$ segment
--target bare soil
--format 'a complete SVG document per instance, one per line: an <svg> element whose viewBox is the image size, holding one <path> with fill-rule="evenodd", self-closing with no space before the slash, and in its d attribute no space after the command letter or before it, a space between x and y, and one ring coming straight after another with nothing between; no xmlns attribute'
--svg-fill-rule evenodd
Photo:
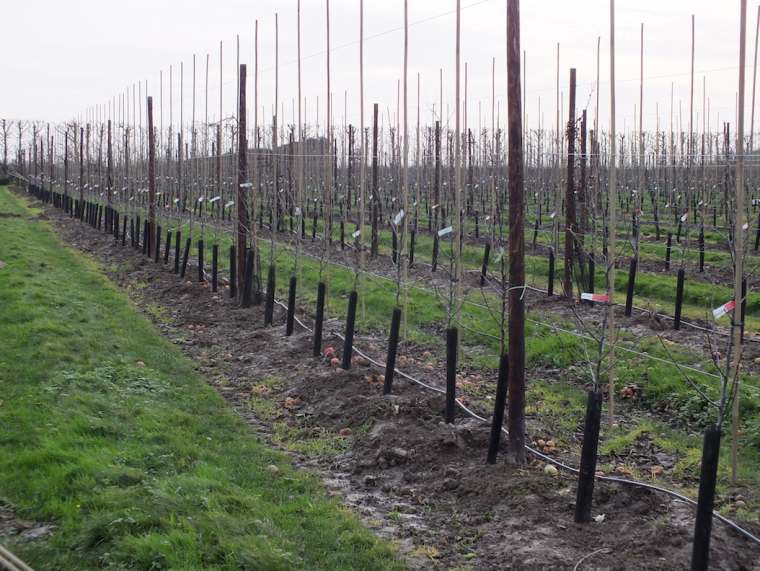
<svg viewBox="0 0 760 571"><path fill-rule="evenodd" d="M285 309L276 305L273 327L263 327L263 305L243 310L225 289L217 293L197 281L198 271L191 259L184 281L163 265L50 207L45 211L63 241L93 257L104 268L119 268L103 272L119 287L129 291L137 309L144 310L171 341L179 346L261 439L286 449L288 442L273 439L275 422L293 428L294 438L307 441L334 440L339 453L311 454L290 452L294 464L319 473L329 493L337 495L382 537L395 540L411 569L534 570L669 570L690 568L695 509L673 498L630 485L596 482L593 516L604 516L603 521L585 525L573 524L576 477L561 470L555 477L544 472L544 464L531 456L526 466L507 465L505 441L495 465L485 463L490 428L487 423L460 416L453 426L443 423L443 396L397 376L392 396L384 396L377 378L385 370L355 363L349 371L339 371L322 358L312 358L312 333L298 324L293 335L285 338ZM711 570L760 571L760 547L716 521L713 525ZM410 357L403 371L435 387L444 387L445 369L441 361L428 372L423 347L404 345L401 352ZM600 462L632 462L642 467L673 464L677 459L662 452L643 435L624 458L600 458ZM380 334L358 328L356 347L379 361L388 343ZM326 320L323 347L332 347L341 358L343 324L337 319ZM656 317L641 314L623 325L633 330L658 331ZM568 305L534 295L528 300L532 307L555 313ZM528 370L528 377L563 382L560 370ZM695 349L705 350L704 333L679 331L679 344L690 335ZM496 374L474 371L470 381L493 387ZM272 414L262 414L251 406L252 395L269 403ZM297 316L307 326L313 325L312 307L298 307ZM566 464L578 465L577 455L560 451L557 457ZM277 377L280 381L268 393L257 387ZM583 421L580 417L573 438L580 442ZM745 524L754 534L760 534L760 524ZM482 417L490 418L490 411L478 410ZM693 488L696 478L684 484ZM587 306L581 311L601 311Z"/></svg>

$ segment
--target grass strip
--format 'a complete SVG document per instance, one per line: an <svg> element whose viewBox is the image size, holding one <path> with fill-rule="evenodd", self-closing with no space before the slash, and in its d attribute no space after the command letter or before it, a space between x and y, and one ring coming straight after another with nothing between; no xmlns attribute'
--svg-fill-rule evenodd
<svg viewBox="0 0 760 571"><path fill-rule="evenodd" d="M46 222L26 220L37 214L0 187L0 258L9 265L0 275L0 507L24 521L52 524L56 531L34 541L14 543L13 550L36 569L90 569L107 566L116 569L400 569L391 544L379 541L336 501L327 499L316 477L292 469L284 456L257 443L251 430L231 411L220 396L193 372L193 364L157 332L146 318L133 311L126 296L118 291L82 256L61 245ZM277 465L279 472L269 473L268 465Z"/></svg>

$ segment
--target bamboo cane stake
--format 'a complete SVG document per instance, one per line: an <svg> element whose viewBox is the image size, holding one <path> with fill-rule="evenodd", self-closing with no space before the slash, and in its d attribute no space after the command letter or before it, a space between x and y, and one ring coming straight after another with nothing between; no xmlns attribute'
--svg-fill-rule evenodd
<svg viewBox="0 0 760 571"><path fill-rule="evenodd" d="M598 153L599 123L600 74L600 59L601 37L599 36L597 40L596 89L596 100L594 124L594 136L592 142L592 157L595 157L591 164L597 166L597 183L599 182L600 162ZM595 183L596 191L593 201L594 205L593 212L593 220L597 219L600 205L603 205L602 197L603 197L601 185ZM593 256L596 256L596 224L592 224L593 231L592 235L591 252ZM604 225L602 222L602 235L605 236Z"/></svg>
<svg viewBox="0 0 760 571"><path fill-rule="evenodd" d="M180 120L178 132L178 162L180 202L182 213L185 209L187 200L186 185L184 178L185 173L184 164L184 109L184 65L181 61L180 72ZM193 219L191 215L189 222L190 226L189 230L192 237L193 225Z"/></svg>
<svg viewBox="0 0 760 571"><path fill-rule="evenodd" d="M257 239L257 227L256 223L257 211L257 203L260 199L259 162L258 110L258 20L255 21L254 46L254 126L253 130L254 144L253 166L252 173L252 196L250 200L251 206L251 212L248 218L251 236L251 249L253 253L253 283L255 286L255 296L258 301L261 285L257 269L260 263ZM246 142L246 152L248 146L247 133L245 138L241 140ZM243 266L240 266L238 273L242 273Z"/></svg>
<svg viewBox="0 0 760 571"><path fill-rule="evenodd" d="M575 201L575 192L574 169L576 160L575 151L575 109L576 87L576 69L571 67L570 72L569 97L569 118L567 126L568 146L566 190L565 203L565 233L564 256L564 280L563 287L565 298L572 303L573 299L572 274L575 240L577 229L575 225L576 218L574 205Z"/></svg>
<svg viewBox="0 0 760 571"><path fill-rule="evenodd" d="M692 13L692 36L691 59L690 90L689 125L689 136L687 148L688 157L687 158L687 178L686 201L686 213L688 214L690 208L694 202L692 187L693 183L692 176L692 170L694 154L693 143L693 110L694 88L694 64L695 42L695 18ZM688 216L685 225L687 240L687 249L690 243L689 238L690 234L688 229L689 221ZM682 264L684 263L682 258Z"/></svg>
<svg viewBox="0 0 760 571"><path fill-rule="evenodd" d="M276 282L276 250L277 240L274 238L279 227L279 211L280 207L278 157L279 153L278 148L278 131L279 81L279 33L278 14L275 12L275 97L273 123L272 158L273 186L273 194L271 207L273 208L272 217L272 226L270 230L270 234L272 238L271 247L271 262L275 267L275 284ZM256 226L254 221L251 226Z"/></svg>
<svg viewBox="0 0 760 571"><path fill-rule="evenodd" d="M610 240L610 248L607 263L609 278L609 303L608 307L609 317L609 343L610 347L609 360L608 415L608 421L610 429L614 423L614 405L615 383L614 379L615 349L614 295L616 251L616 223L617 167L615 97L615 37L614 0L610 0L610 84L611 106L610 131L611 137L610 145L609 192Z"/></svg>
<svg viewBox="0 0 760 571"><path fill-rule="evenodd" d="M644 161L645 157L644 144L643 121L643 92L644 66L643 62L644 52L644 25L642 22L641 27L640 52L640 76L639 121L639 134L638 187L636 205L637 210L636 214L637 222L636 226L637 230L636 235L636 248L635 257L638 265L640 258L641 230L642 217L639 213L643 211L643 200L645 179L644 178Z"/></svg>
<svg viewBox="0 0 760 571"><path fill-rule="evenodd" d="M364 32L363 21L364 23L364 0L360 0L360 46L359 50L360 84L360 130L361 134L360 138L361 142L360 147L361 156L360 171L360 219L359 230L360 266L362 270L361 279L361 302L362 318L366 318L365 307L365 287L363 270L365 266L365 250L364 246L365 198L366 158L364 128L364 67L363 54Z"/></svg>
<svg viewBox="0 0 760 571"><path fill-rule="evenodd" d="M497 139L495 116L495 106L496 102L495 93L495 76L496 58L492 57L492 94L491 117L491 133L492 137L491 160L491 186L490 190L491 198L491 208L490 212L491 216L490 225L491 230L489 238L492 249L495 247L496 211L497 196L496 195L496 185L498 157L496 153Z"/></svg>
<svg viewBox="0 0 760 571"><path fill-rule="evenodd" d="M148 176L149 192L149 220L150 236L155 236L156 214L155 201L155 140L153 126L153 98L148 95L147 100L149 151Z"/></svg>
<svg viewBox="0 0 760 571"><path fill-rule="evenodd" d="M301 58L301 0L297 1L297 47L298 69L298 139L297 162L297 188L296 209L303 209L298 219L298 227L296 230L296 262L298 278L298 287L299 295L302 295L302 274L301 251L302 226L306 216L303 197L303 139L302 116L302 89ZM362 289L362 305L364 302Z"/></svg>
<svg viewBox="0 0 760 571"><path fill-rule="evenodd" d="M703 119L701 141L700 161L701 165L702 185L701 200L703 205L701 217L702 231L704 233L704 217L708 199L706 187L706 162L705 158L706 116L706 107L707 103L706 90L706 77L703 75Z"/></svg>
<svg viewBox="0 0 760 571"><path fill-rule="evenodd" d="M732 482L735 486L738 481L738 444L739 422L739 383L742 341L744 325L741 318L742 296L743 263L744 185L744 119L745 89L746 26L746 14L747 4L746 0L741 0L740 19L740 43L738 109L736 156L736 209L734 223L735 270L734 293L735 307L733 311L732 323L734 340L733 370L732 435L731 457L732 469Z"/></svg>
<svg viewBox="0 0 760 571"><path fill-rule="evenodd" d="M457 354L461 354L461 306L460 302L461 288L461 236L462 232L461 207L461 146L460 117L461 102L460 97L460 70L461 36L461 0L457 0L456 9L456 47L455 114L455 205L456 209L455 226L455 292L457 339Z"/></svg>
<svg viewBox="0 0 760 571"><path fill-rule="evenodd" d="M560 194L561 190L561 175L560 168L561 153L560 140L561 136L560 109L560 93L559 84L560 62L560 45L558 41L557 48L556 92L556 130L555 134L556 138L555 143L555 190L554 203L553 230L553 236L555 259L559 251L559 218L558 214L560 210L561 200Z"/></svg>
<svg viewBox="0 0 760 571"><path fill-rule="evenodd" d="M760 6L758 6L758 14L756 30L756 36L754 53L753 76L752 98L751 105L750 137L749 140L749 153L752 154L754 147L753 141L754 129L755 100L757 69L758 47L758 42L760 39Z"/></svg>
<svg viewBox="0 0 760 571"><path fill-rule="evenodd" d="M420 96L420 74L418 71L417 78L417 117L416 140L416 192L415 207L414 230L416 234L418 227L418 216L419 206L421 203L421 180L422 168L420 159L421 157L421 143L420 139L421 135L421 131Z"/></svg>
<svg viewBox="0 0 760 571"><path fill-rule="evenodd" d="M196 59L196 55L193 53L193 68L192 91L192 106L191 141L191 146L189 156L191 160L191 167L190 176L193 183L193 187L198 183L198 176L196 146ZM195 210L195 204L203 204L197 202L198 198L195 190L191 190L191 198L193 205L193 210ZM201 240L203 240L203 235L204 229L203 218L201 218ZM202 195L202 190L199 191Z"/></svg>
<svg viewBox="0 0 760 571"><path fill-rule="evenodd" d="M325 181L325 248L326 256L325 279L325 304L329 307L330 275L330 267L332 236L332 134L331 120L332 122L330 71L330 21L329 0L326 0L326 31L327 51L326 55L327 97L326 133L327 139Z"/></svg>
<svg viewBox="0 0 760 571"><path fill-rule="evenodd" d="M404 140L403 153L403 207L404 211L403 224L402 257L403 273L402 277L403 285L403 337L406 342L407 339L407 308L408 297L406 284L408 279L408 254L409 250L408 239L408 223L409 215L408 192L408 154L409 150L408 139L408 0L404 0L404 59L403 82L403 136Z"/></svg>

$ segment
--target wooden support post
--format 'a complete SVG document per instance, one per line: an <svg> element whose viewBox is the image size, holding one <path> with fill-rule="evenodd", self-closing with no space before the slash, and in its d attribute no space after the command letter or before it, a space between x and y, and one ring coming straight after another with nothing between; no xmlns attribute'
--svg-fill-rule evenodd
<svg viewBox="0 0 760 571"><path fill-rule="evenodd" d="M153 123L153 103L152 96L148 96L147 101L148 125L148 136L149 150L148 173L149 197L149 236L155 235L156 226L155 189L155 143Z"/></svg>
<svg viewBox="0 0 760 571"><path fill-rule="evenodd" d="M371 238L371 259L376 260L379 254L378 233L379 202L380 200L378 186L378 106L375 102L373 116L373 145L372 168L372 215Z"/></svg>
<svg viewBox="0 0 760 571"><path fill-rule="evenodd" d="M510 257L508 307L509 318L508 363L508 462L523 463L525 459L525 325L524 291L525 279L524 257L525 253L524 234L524 186L520 65L520 15L519 0L508 0L507 5L508 143L509 197L509 253Z"/></svg>
<svg viewBox="0 0 760 571"><path fill-rule="evenodd" d="M572 302L573 296L572 274L575 234L575 183L574 176L575 154L575 132L576 68L570 68L569 116L567 127L568 152L567 163L567 174L565 204L566 215L565 222L564 267L564 293L567 300Z"/></svg>
<svg viewBox="0 0 760 571"><path fill-rule="evenodd" d="M733 359L733 379L731 460L732 464L732 482L735 486L738 482L738 444L739 422L739 383L743 333L744 327L742 312L743 255L744 194L744 123L746 35L746 14L747 4L746 0L741 0L740 35L740 57L738 107L738 124L736 144L736 179L735 202L736 208L734 220L734 254L735 264L734 299L736 303L733 313L732 320L734 352Z"/></svg>
<svg viewBox="0 0 760 571"><path fill-rule="evenodd" d="M247 207L248 201L247 184L247 173L248 169L247 158L246 109L246 87L247 69L246 64L240 64L239 73L239 98L238 121L238 160L237 179L236 200L235 204L238 214L236 224L237 245L236 249L237 259L237 267L241 270L246 266L248 211ZM238 292L243 293L245 276L244 271L238 271Z"/></svg>

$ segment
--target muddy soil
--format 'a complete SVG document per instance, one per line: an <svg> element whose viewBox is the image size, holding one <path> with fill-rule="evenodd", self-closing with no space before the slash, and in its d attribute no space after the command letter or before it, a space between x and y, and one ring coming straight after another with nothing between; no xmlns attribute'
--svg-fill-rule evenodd
<svg viewBox="0 0 760 571"><path fill-rule="evenodd" d="M146 313L173 343L178 344L243 419L257 430L258 437L284 449L293 448L281 437L283 424L302 443L332 441L338 453L290 453L295 465L318 472L330 493L341 496L346 505L382 536L396 541L411 569L533 570L669 570L690 568L694 509L668 496L624 484L597 482L592 515L604 520L586 525L573 524L576 478L569 473L547 474L541 461L531 457L525 466L508 466L504 438L496 465L485 464L490 426L460 414L453 426L443 423L443 395L397 376L392 395L384 397L378 377L385 368L354 363L349 371L341 371L321 357L312 359L312 306L299 306L295 334L285 338L285 309L276 305L273 327L263 328L263 305L243 310L225 289L212 293L210 284L198 282L198 270L191 260L184 281L163 265L48 206L46 213L63 241L95 258L112 281L129 293L136 307ZM711 546L711 570L760 571L760 547L715 521ZM404 345L401 352L410 357L402 370L434 387L443 388L445 371L442 357L430 369L421 347ZM600 458L600 462L671 466L675 459L662 453L643 435L625 458ZM388 342L380 335L357 327L356 348L380 362ZM326 320L323 347L332 347L341 358L343 323L337 319ZM657 318L639 313L623 325L652 335L659 331ZM556 313L568 311L566 303L537 296L528 299L533 309ZM529 380L538 376L561 383L559 370L528 371ZM468 376L472 383L494 387L496 373ZM679 344L689 334L696 349L704 346L704 333L680 331ZM577 466L578 456L561 450L556 455L564 463ZM573 439L580 441L583 421L580 417ZM760 535L759 524L745 524L755 535ZM601 311L600 307L582 307L580 311ZM253 406L254 398L267 407ZM475 410L488 419L489 411ZM694 477L685 486L695 487Z"/></svg>

